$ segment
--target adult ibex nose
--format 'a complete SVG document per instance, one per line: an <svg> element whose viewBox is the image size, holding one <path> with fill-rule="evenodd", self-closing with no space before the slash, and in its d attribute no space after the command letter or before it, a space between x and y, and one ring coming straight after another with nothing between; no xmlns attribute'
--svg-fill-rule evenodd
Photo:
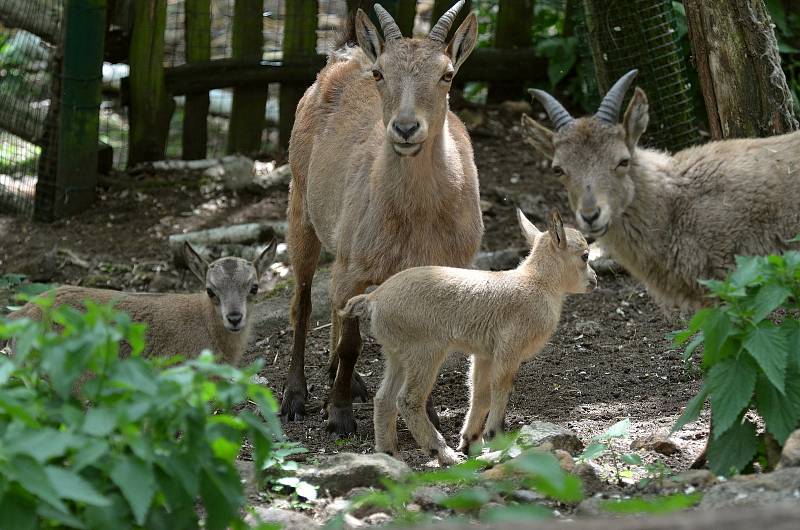
<svg viewBox="0 0 800 530"><path fill-rule="evenodd" d="M586 223L590 225L599 218L601 212L600 208L596 207L592 209L582 209L580 213L582 218Z"/></svg>
<svg viewBox="0 0 800 530"><path fill-rule="evenodd" d="M243 315L239 312L230 312L226 317L229 323L233 325L233 326L237 326L241 323L243 319Z"/></svg>
<svg viewBox="0 0 800 530"><path fill-rule="evenodd" d="M405 120L395 120L393 123L393 128L403 139L407 140L419 129L420 125L418 121L412 120L407 121Z"/></svg>

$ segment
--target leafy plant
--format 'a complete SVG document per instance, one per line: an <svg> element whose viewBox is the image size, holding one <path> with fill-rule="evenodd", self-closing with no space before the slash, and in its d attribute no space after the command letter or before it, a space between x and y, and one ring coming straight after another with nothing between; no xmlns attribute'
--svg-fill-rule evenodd
<svg viewBox="0 0 800 530"><path fill-rule="evenodd" d="M261 469L272 455L274 440L283 436L275 414L276 404L268 389L250 382L258 366L242 370L215 363L210 352L176 367L173 360L142 359L146 329L110 307L87 303L85 314L69 308L51 309L52 300L41 300L46 313L43 321L0 321L0 339L16 338L15 353L12 357L0 355L0 527L23 530L42 527L184 529L198 529L202 512L204 529L244 528L239 516L244 499L241 481L234 464L245 437L251 441L256 469ZM131 346L131 355L123 359L118 356L123 342ZM252 402L262 417L248 409Z"/></svg>
<svg viewBox="0 0 800 530"><path fill-rule="evenodd" d="M314 501L317 497L317 487L294 476L299 467L297 462L288 458L291 456L305 453L309 451L298 443L281 441L275 444L271 453L261 466L265 476L264 481L271 486L272 491L291 496L292 503L299 507L305 507L306 501Z"/></svg>
<svg viewBox="0 0 800 530"><path fill-rule="evenodd" d="M614 475L618 483L622 483L624 479L630 479L633 475L632 471L621 466L623 465L636 466L642 465L642 461L638 454L634 453L619 453L615 447L613 441L627 437L630 427L630 419L626 418L614 424L601 434L593 438L592 441L577 458L578 462L585 462L597 459L607 453L611 453L611 462L614 469Z"/></svg>
<svg viewBox="0 0 800 530"><path fill-rule="evenodd" d="M800 305L800 252L789 251L781 255L736 258L736 269L724 280L710 280L702 281L718 305L698 311L691 320L688 328L673 335L675 342L685 346L684 360L688 361L695 356L699 346L704 345L700 364L705 378L699 392L688 404L673 430L677 430L698 417L705 400L710 400L713 420L708 449L708 463L715 473L725 475L743 470L754 458L759 450L755 424L745 414L754 408L764 420L767 430L781 446L800 421L800 322L797 318Z"/></svg>
<svg viewBox="0 0 800 530"><path fill-rule="evenodd" d="M46 283L29 282L26 275L22 274L9 273L0 275L0 291L9 291L13 298L29 299L45 292L56 286L54 284ZM5 309L14 310L18 308L17 306L10 306Z"/></svg>

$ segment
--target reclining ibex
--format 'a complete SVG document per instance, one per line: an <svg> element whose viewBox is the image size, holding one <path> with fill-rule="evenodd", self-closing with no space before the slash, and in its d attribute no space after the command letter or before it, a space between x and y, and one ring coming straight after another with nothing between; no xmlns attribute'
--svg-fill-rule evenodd
<svg viewBox="0 0 800 530"><path fill-rule="evenodd" d="M787 250L789 240L800 231L800 131L770 138L724 140L686 149L673 155L636 146L648 123L648 102L644 91L637 87L621 124L617 124L624 96L636 76L635 69L624 76L609 90L595 116L574 119L556 99L541 90L531 90L532 95L544 106L554 127L554 132L523 115L523 128L529 142L549 159L565 185L579 227L586 235L597 239L601 246L645 286L656 301L667 308L694 309L704 304L704 291L697 279L722 277L734 264L734 255L762 255Z"/></svg>
<svg viewBox="0 0 800 530"><path fill-rule="evenodd" d="M241 258L229 257L221 258L209 264L195 252L187 242L184 246L184 257L191 270L206 286L205 292L192 294L133 293L73 286L62 286L43 296L55 296L55 306L68 305L81 310L86 300L102 303L112 302L116 309L126 312L134 322L147 323L146 355L160 356L181 355L188 358L196 357L206 348L220 356L223 362L236 365L247 347L251 329L251 318L254 298L258 291L260 278L270 265L275 253L276 245L274 239L253 264ZM10 319L24 318L41 319L41 307L30 301L19 310L9 315ZM129 347L124 344L121 353L129 352Z"/></svg>
<svg viewBox="0 0 800 530"><path fill-rule="evenodd" d="M397 455L396 427L398 408L415 440L425 452L437 458L442 465L454 464L458 458L425 414L425 403L447 354L456 350L471 353L470 384L470 408L462 430L460 450L466 451L483 436L492 437L502 429L507 404L520 364L540 351L557 327L566 293L584 293L596 287L596 275L587 262L589 251L584 237L575 229L564 229L557 211L551 213L548 232L542 233L518 210L518 219L524 235L532 248L528 257L514 270L497 272L431 266L408 269L393 276L370 294L356 296L348 302L341 315L346 318L357 316L369 318L372 334L383 347L386 363L383 383L375 398L374 421L377 451Z"/></svg>
<svg viewBox="0 0 800 530"><path fill-rule="evenodd" d="M330 376L335 376L328 413L327 431L342 435L354 432L351 389L366 401L367 391L353 370L361 347L358 319L340 319L336 312L351 298L406 267L432 264L467 267L478 250L483 231L476 169L468 133L460 120L448 108L448 94L454 75L476 45L478 19L471 13L447 43L447 34L464 1L459 1L436 22L427 38L416 39L404 38L393 18L379 5L375 5L386 40L385 44L366 14L359 9L349 34L299 103L289 149L292 178L288 210L288 247L296 284L292 304L294 339L291 363L281 406L281 415L288 420L303 419L307 392L304 370L304 350L311 304L310 289L322 244L335 255L331 283L332 315ZM359 46L349 45L355 35Z"/></svg>

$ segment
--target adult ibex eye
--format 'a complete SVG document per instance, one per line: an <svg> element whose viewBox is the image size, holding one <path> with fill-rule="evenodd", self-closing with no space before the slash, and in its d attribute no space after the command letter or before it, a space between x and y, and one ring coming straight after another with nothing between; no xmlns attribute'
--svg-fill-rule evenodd
<svg viewBox="0 0 800 530"><path fill-rule="evenodd" d="M216 297L215 293L209 288L207 288L206 291L209 298L213 298L212 299Z"/></svg>
<svg viewBox="0 0 800 530"><path fill-rule="evenodd" d="M251 288L250 290L250 294L253 295L257 294L258 292L259 287L258 284L254 284Z"/></svg>
<svg viewBox="0 0 800 530"><path fill-rule="evenodd" d="M451 83L454 77L454 72L450 71L448 71L442 76L441 80L446 83Z"/></svg>
<svg viewBox="0 0 800 530"><path fill-rule="evenodd" d="M375 69L373 69L372 74L376 82L383 80L383 75L379 70Z"/></svg>
<svg viewBox="0 0 800 530"><path fill-rule="evenodd" d="M617 167L620 168L625 168L629 167L630 160L628 159L624 159L619 162Z"/></svg>

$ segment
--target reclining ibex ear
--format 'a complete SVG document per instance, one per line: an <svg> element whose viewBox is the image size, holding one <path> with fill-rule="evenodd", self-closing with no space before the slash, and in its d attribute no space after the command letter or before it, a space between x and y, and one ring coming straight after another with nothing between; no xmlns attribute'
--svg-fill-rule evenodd
<svg viewBox="0 0 800 530"><path fill-rule="evenodd" d="M256 270L257 278L259 280L272 264L276 253L277 241L273 238L267 246L256 259L253 264Z"/></svg>
<svg viewBox="0 0 800 530"><path fill-rule="evenodd" d="M543 126L526 114L523 114L521 119L522 135L524 140L548 159L552 161L554 154L554 133L549 129Z"/></svg>
<svg viewBox="0 0 800 530"><path fill-rule="evenodd" d="M567 242L562 219L557 208L553 208L549 213L548 232L550 233L552 242L558 249L563 250L567 248Z"/></svg>
<svg viewBox="0 0 800 530"><path fill-rule="evenodd" d="M554 148L553 144L554 132L548 129L526 115L523 115L522 122L522 128L525 135L526 141L548 158L552 160L554 153ZM572 115L552 96L544 91L536 89L530 89L529 94L542 104L553 126L555 133L574 122Z"/></svg>
<svg viewBox="0 0 800 530"><path fill-rule="evenodd" d="M625 114L623 122L626 134L626 143L632 155L641 136L645 131L649 122L649 106L647 97L644 91L640 88L636 87L635 92L629 104Z"/></svg>
<svg viewBox="0 0 800 530"><path fill-rule="evenodd" d="M184 258L190 270L205 284L207 277L208 266L209 266L208 262L198 254L188 241L184 243L183 252Z"/></svg>

